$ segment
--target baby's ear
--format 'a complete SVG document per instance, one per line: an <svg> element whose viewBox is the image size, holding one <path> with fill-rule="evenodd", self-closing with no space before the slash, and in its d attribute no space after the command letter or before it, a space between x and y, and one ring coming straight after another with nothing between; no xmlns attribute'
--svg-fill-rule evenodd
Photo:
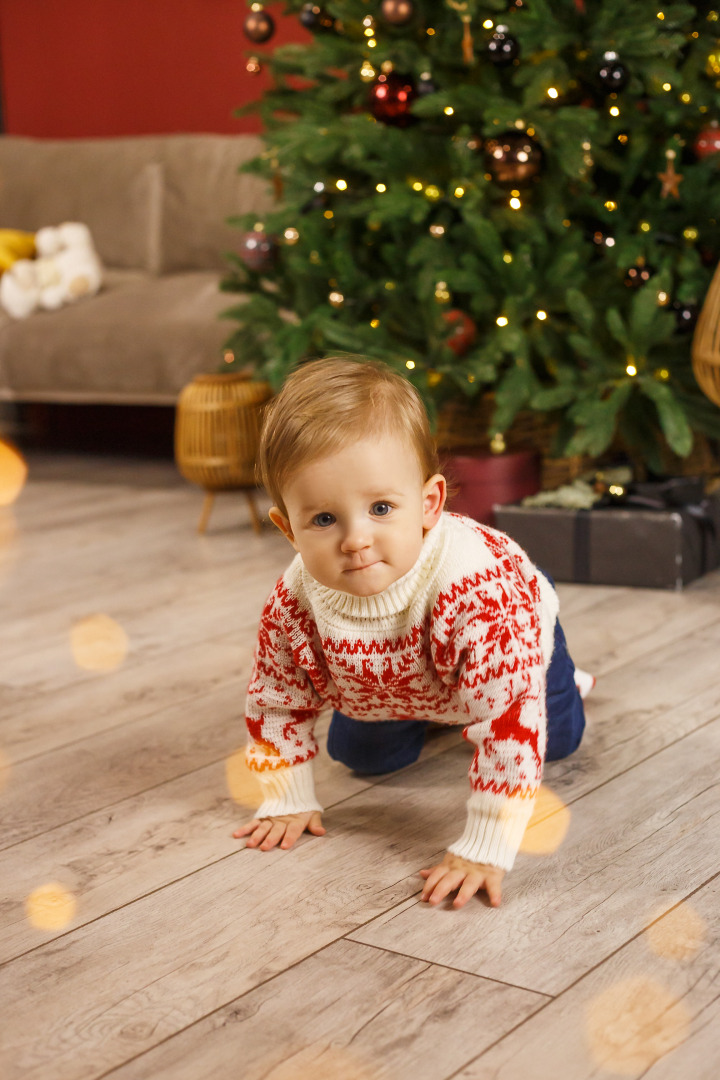
<svg viewBox="0 0 720 1080"><path fill-rule="evenodd" d="M269 511L268 516L273 523L286 537L293 547L296 547L294 536L289 520L278 507L274 506Z"/></svg>
<svg viewBox="0 0 720 1080"><path fill-rule="evenodd" d="M445 478L440 474L435 474L423 485L423 528L428 531L437 523L442 513L445 504L447 493L447 486Z"/></svg>

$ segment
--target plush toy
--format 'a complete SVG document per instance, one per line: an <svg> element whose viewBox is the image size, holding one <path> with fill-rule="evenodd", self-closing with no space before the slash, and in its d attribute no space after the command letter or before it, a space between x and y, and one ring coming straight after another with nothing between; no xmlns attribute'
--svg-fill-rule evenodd
<svg viewBox="0 0 720 1080"><path fill-rule="evenodd" d="M17 260L31 258L36 254L34 233L13 229L0 229L0 274L9 269Z"/></svg>
<svg viewBox="0 0 720 1080"><path fill-rule="evenodd" d="M56 310L66 304L97 293L102 281L102 267L94 247L89 229L82 223L68 222L59 226L40 229L35 236L37 259L19 259L0 279L0 301L7 312L15 318L25 318L37 309Z"/></svg>

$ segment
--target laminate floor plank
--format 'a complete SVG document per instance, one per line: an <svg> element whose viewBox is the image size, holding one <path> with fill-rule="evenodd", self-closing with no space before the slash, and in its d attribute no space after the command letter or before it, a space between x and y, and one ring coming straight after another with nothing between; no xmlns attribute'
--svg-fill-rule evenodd
<svg viewBox="0 0 720 1080"><path fill-rule="evenodd" d="M568 990L549 1003L473 1063L456 1073L454 1080L552 1080L596 1080L601 1077L623 1076L633 1080L717 1080L720 1059L720 880L717 875L707 886L688 896Z"/></svg>
<svg viewBox="0 0 720 1080"><path fill-rule="evenodd" d="M549 1000L541 995L340 940L125 1066L108 1074L114 1080L207 1080L234 1075L240 1061L244 1080L443 1080ZM303 1025L298 1024L299 1002L302 1009Z"/></svg>
<svg viewBox="0 0 720 1080"><path fill-rule="evenodd" d="M544 856L521 855L505 883L505 902L497 910L470 903L460 911L437 912L414 898L351 935L351 939L551 995L557 995L648 925L648 911L669 905L666 897L690 893L718 870L717 824L720 817L720 783L716 765L720 748L720 717L570 805L570 829L556 851ZM560 811L535 827L540 845L551 846L562 838L563 816ZM423 789L436 792L439 774L447 773L449 753L423 767ZM525 838L528 844L535 840L532 827Z"/></svg>

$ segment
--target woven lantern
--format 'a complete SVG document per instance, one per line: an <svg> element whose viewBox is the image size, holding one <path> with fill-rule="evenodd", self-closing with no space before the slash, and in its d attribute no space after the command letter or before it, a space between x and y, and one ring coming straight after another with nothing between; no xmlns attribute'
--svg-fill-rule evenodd
<svg viewBox="0 0 720 1080"><path fill-rule="evenodd" d="M273 393L268 383L251 381L249 374L200 374L183 389L178 400L175 429L175 455L178 468L185 479L204 488L206 495L198 527L200 533L206 530L216 491L245 490L252 523L257 534L261 531L261 522L254 502L255 466L263 406Z"/></svg>
<svg viewBox="0 0 720 1080"><path fill-rule="evenodd" d="M714 404L720 406L720 263L715 272L706 296L696 327L692 344L692 361L694 374L701 389Z"/></svg>

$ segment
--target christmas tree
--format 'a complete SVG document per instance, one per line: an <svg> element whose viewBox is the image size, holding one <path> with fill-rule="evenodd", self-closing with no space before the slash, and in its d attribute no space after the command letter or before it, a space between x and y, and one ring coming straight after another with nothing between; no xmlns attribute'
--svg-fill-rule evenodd
<svg viewBox="0 0 720 1080"><path fill-rule="evenodd" d="M720 253L720 13L707 4L633 0L506 0L328 0L323 6L289 1L284 7L314 33L309 45L288 45L249 63L269 65L275 84L256 106L264 122L266 151L246 168L273 183L278 201L264 219L237 218L243 232L225 288L245 295L229 313L240 325L227 346L277 388L300 360L346 351L383 359L413 380L434 414L448 401L493 393L494 410L488 432L506 432L522 410L535 410L556 423L555 454L599 454L618 444L656 473L663 473L668 451L688 456L696 433L720 437L720 411L703 397L693 377L690 359L691 332ZM255 43L272 37L272 16L253 3L245 30Z"/></svg>

